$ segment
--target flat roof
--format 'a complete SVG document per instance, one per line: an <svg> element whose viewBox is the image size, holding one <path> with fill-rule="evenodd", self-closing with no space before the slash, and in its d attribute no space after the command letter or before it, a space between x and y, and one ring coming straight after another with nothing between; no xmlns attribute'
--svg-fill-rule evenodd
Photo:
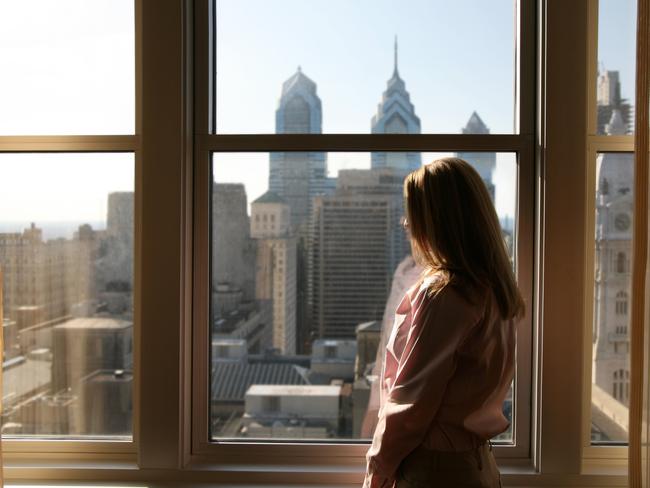
<svg viewBox="0 0 650 488"><path fill-rule="evenodd" d="M356 329L357 332L364 331L381 331L381 322L377 320L373 321L371 321L362 323L357 326Z"/></svg>
<svg viewBox="0 0 650 488"><path fill-rule="evenodd" d="M6 370L3 373L3 400L5 405L9 405L16 401L20 400L23 396L33 394L38 390L42 389L50 385L51 381L51 361L34 360L27 358L24 362Z"/></svg>
<svg viewBox="0 0 650 488"><path fill-rule="evenodd" d="M229 338L225 337L221 338L222 337L212 338L212 345L241 345L246 346L246 340L244 339Z"/></svg>
<svg viewBox="0 0 650 488"><path fill-rule="evenodd" d="M54 329L120 329L127 328L132 326L132 322L123 320L103 317L83 317L81 318L77 318L71 319L55 326Z"/></svg>
<svg viewBox="0 0 650 488"><path fill-rule="evenodd" d="M341 386L337 385L263 385L255 384L250 386L245 395L258 396L331 396L336 397L340 395L341 390Z"/></svg>
<svg viewBox="0 0 650 488"><path fill-rule="evenodd" d="M357 339L317 339L313 341L313 346L320 345L330 346L343 345L355 344Z"/></svg>

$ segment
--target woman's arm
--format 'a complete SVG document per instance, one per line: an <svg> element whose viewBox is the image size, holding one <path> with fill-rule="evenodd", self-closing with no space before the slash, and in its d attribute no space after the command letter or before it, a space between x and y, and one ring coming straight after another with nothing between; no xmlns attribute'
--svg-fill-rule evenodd
<svg viewBox="0 0 650 488"><path fill-rule="evenodd" d="M449 285L433 296L428 296L427 289L421 289L413 302L413 315L406 345L399 361L399 365L394 384L380 413L372 444L367 454L368 470L364 486L374 488L392 486L398 466L405 457L422 442L440 406L445 388L455 369L455 353L471 329L480 319L481 311L462 297Z"/></svg>

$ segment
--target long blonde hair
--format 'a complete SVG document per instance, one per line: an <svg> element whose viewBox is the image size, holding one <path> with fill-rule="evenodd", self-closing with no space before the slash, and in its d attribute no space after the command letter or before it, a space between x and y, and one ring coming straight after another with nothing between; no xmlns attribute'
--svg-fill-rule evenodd
<svg viewBox="0 0 650 488"><path fill-rule="evenodd" d="M493 291L502 318L507 319L522 316L524 308L524 302L516 283L497 215L484 182L471 165L459 158L442 158L424 166L408 175L404 184L406 215L415 259L426 269L425 273L441 275L442 279L434 281L434 292L449 284L457 283L461 289L461 284L477 287L488 287Z"/></svg>

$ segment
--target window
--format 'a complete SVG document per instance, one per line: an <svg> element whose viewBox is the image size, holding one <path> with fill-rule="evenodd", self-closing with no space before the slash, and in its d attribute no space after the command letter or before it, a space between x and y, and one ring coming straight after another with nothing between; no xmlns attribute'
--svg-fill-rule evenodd
<svg viewBox="0 0 650 488"><path fill-rule="evenodd" d="M635 66L634 62L636 43L635 35L637 2L633 0L618 1L614 0L599 0L593 4L597 4L597 76L591 79L595 82L596 94L596 135L624 135L633 133L634 108L633 104L635 88Z"/></svg>
<svg viewBox="0 0 650 488"><path fill-rule="evenodd" d="M614 2L610 0L592 1L592 27L597 38L592 47L589 81L597 88L590 92L591 115L588 127L588 152L591 163L588 169L588 180L594 195L590 208L593 218L588 242L592 242L593 273L588 274L592 289L591 302L594 311L586 318L591 322L585 329L590 331L589 369L591 373L591 438L589 444L613 451L602 451L586 448L586 456L626 456L622 448L628 440L627 413L629 381L629 362L628 309L631 275L634 164L632 139L634 111L634 70L636 7L636 1Z"/></svg>
<svg viewBox="0 0 650 488"><path fill-rule="evenodd" d="M196 264L211 258L210 276L198 285L210 287L199 302L194 331L198 345L214 337L237 336L246 340L248 358L235 376L226 376L221 365L195 354L194 366L208 372L210 389L197 391L200 406L195 411L195 453L227 452L240 442L263 438L356 443L354 457L363 457L376 413L376 384L381 365L381 337L387 334L395 299L403 296L405 280L417 275L402 224L403 208L402 186L405 174L438 157L456 155L469 161L479 171L496 205L511 258L527 302L532 305L533 194L532 83L530 72L521 71L521 52L533 46L516 39L512 15L525 15L516 5L498 2L484 10L439 2L397 11L386 1L372 8L391 33L382 47L366 27L370 8L330 2L313 8L279 1L270 10L268 2L205 1L205 8L214 9L216 24L200 27L214 33L214 65L209 85L196 97L196 110L202 113L200 133L206 133L199 148L197 205L213 217L197 221L196 239L204 239ZM404 27L434 13L441 19L461 18L483 34L489 49L482 57L466 44L455 48L465 58L462 67L451 53L444 55L445 71L469 83L468 69L483 71L493 88L474 83L455 104L449 102L460 94L444 77L432 87L428 65L416 61L440 48L433 37ZM513 427L497 440L504 456L529 457L532 383L532 311L530 307L519 336L517 378L503 408ZM290 395L293 418L278 410L277 416L256 413L252 396L259 389ZM323 44L323 17L346 11L340 18L341 35L355 42ZM256 26L258 18L280 30L289 21L299 42L273 36L272 44ZM329 395L338 396L338 407L314 415L311 402ZM223 309L222 283L240 292L231 309ZM373 62L352 63L349 47L373 54ZM254 224L268 215L275 219L275 228L261 228ZM510 37L486 29L485 14ZM227 313L244 314L245 318L225 327ZM515 85L500 78L515 71L521 75ZM355 85L377 86L373 101L370 90L353 90ZM229 384L236 384L237 397L227 395ZM237 58L228 46L242 46ZM275 452L288 452L281 442ZM363 135L367 126L373 137Z"/></svg>
<svg viewBox="0 0 650 488"><path fill-rule="evenodd" d="M280 411L280 397L276 396L264 396L261 398L262 402L262 413L275 413Z"/></svg>
<svg viewBox="0 0 650 488"><path fill-rule="evenodd" d="M622 291L616 294L616 315L627 315L628 311L628 296L626 292Z"/></svg>
<svg viewBox="0 0 650 488"><path fill-rule="evenodd" d="M134 451L134 365L133 342L137 326L134 295L136 279L136 178L138 163L136 130L135 13L133 0L79 2L68 0L56 3L31 0L5 3L0 8L0 50L6 75L0 81L0 170L3 185L0 198L0 269L4 273L2 317L4 344L2 438L9 452L35 448L39 451L55 450L62 453L95 449L101 444L106 451Z"/></svg>
<svg viewBox="0 0 650 488"><path fill-rule="evenodd" d="M613 372L613 379L612 396L621 403L625 403L629 402L629 371L621 369Z"/></svg>
<svg viewBox="0 0 650 488"><path fill-rule="evenodd" d="M92 135L133 134L135 130L134 0L95 0L85 3L69 0L63 0L54 4L45 0L26 0L4 3L1 10L0 42L4 71L11 74L0 79L0 104L3 108L0 118L0 135Z"/></svg>
<svg viewBox="0 0 650 488"><path fill-rule="evenodd" d="M251 435L244 406L247 390L262 381L274 381L278 384L326 384L342 378L353 390L352 407L360 412L355 418L344 412L340 430L326 433L328 438L368 438L370 432L361 428L375 413L376 380L382 359L377 348L364 350L362 359L353 349L339 355L338 348L351 348L366 334L385 335L393 317L385 304L397 301L405 291L391 283L417 276L401 221L403 213L402 177L391 168L371 168L372 157L383 158L385 153L310 153L313 160L327 161L336 177L323 178L313 184L331 185L331 191L310 198L308 193L294 194L295 184L280 186L278 192L266 191L260 196L247 194L260 186L259 177L270 162L287 164L285 154L215 153L212 162L214 179L212 200L222 208L213 210L213 283L223 283L233 278L232 286L242 290L241 302L233 305L236 309L255 308L249 319L260 325L252 329L245 320L230 328L213 328L212 335L243 334L243 329L251 332L246 337L249 349L256 351L246 367L253 371L258 363L278 372L266 378L253 376L243 368L239 377L220 380L218 369L213 366L211 384L220 390L219 381L241 382L240 398L212 396L213 412L213 435L218 439L224 432ZM517 155L510 153L479 153L465 152L461 155L481 170L500 211L503 223L503 235L514 264ZM251 218L265 211L281 213L285 206L292 208L296 219L305 218L304 227L281 222L282 232L274 233L250 231L245 201L250 201ZM354 374L355 363L375 363L374 368L362 374ZM417 159L431 161L443 155L434 153L417 153ZM372 332L361 327L370 321L385 324ZM220 307L211 322L218 325L225 318ZM302 379L292 368L309 368L309 375ZM504 408L510 417L513 411L511 398ZM218 290L211 295L221 303ZM257 170L249 171L248 164L256 164ZM279 423L279 419L268 418L267 423ZM267 173L269 181L274 182L273 173ZM302 210L310 206L311 210L303 216ZM297 266L298 261L305 264L301 271ZM259 355L264 349L274 353ZM277 424L274 433L282 435ZM303 296L296 292L305 289Z"/></svg>

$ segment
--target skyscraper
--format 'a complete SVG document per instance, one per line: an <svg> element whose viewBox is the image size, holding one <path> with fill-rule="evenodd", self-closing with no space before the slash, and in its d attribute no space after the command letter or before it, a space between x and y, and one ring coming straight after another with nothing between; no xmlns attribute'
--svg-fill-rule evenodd
<svg viewBox="0 0 650 488"><path fill-rule="evenodd" d="M299 231L305 231L310 213L311 203L314 196L330 192L334 186L333 180L327 178L327 165L326 154L321 152L275 152L270 155L269 190L283 198L289 206L291 215L291 225ZM276 112L276 134L317 134L322 132L322 114L321 101L317 94L317 85L303 73L299 66L296 73L283 83L282 92Z"/></svg>
<svg viewBox="0 0 650 488"><path fill-rule="evenodd" d="M417 134L421 133L420 119L416 116L414 106L410 100L410 94L406 91L405 83L398 74L398 52L397 39L395 39L394 52L394 72L388 81L387 88L384 92L376 114L371 119L371 133L408 134ZM404 175L421 167L421 155L417 152L373 152L371 158L371 165L372 169L383 168L391 168Z"/></svg>
<svg viewBox="0 0 650 488"><path fill-rule="evenodd" d="M482 153L484 152L458 152L456 156L469 162L477 171L483 180L487 187L493 202L495 201L495 187L493 181L493 174L496 164L496 153L492 152ZM462 130L462 134L490 134L489 129L475 110L471 115L466 125Z"/></svg>
<svg viewBox="0 0 650 488"><path fill-rule="evenodd" d="M255 279L254 272L255 250L254 242L250 236L250 222L247 210L247 198L244 184L215 183L213 186L212 203L212 280L215 291L218 284L228 284L231 289L240 291L244 300L252 300L254 296L254 287Z"/></svg>
<svg viewBox="0 0 650 488"><path fill-rule="evenodd" d="M373 169L369 170L342 170L339 174L335 195L317 197L314 202L309 263L309 298L313 332L319 338L354 338L356 328L360 323L381 319L389 289L391 276L396 264L395 258L400 252L394 248L402 243L394 236L394 231L399 225L399 208L395 196L395 183L401 186L401 176L396 176L392 169Z"/></svg>
<svg viewBox="0 0 650 488"><path fill-rule="evenodd" d="M96 263L96 287L101 301L106 302L110 312L115 314L128 313L132 308L133 294L132 296L134 274L133 270L134 242L134 192L113 192L108 195L107 226L106 232L101 235Z"/></svg>
<svg viewBox="0 0 650 488"><path fill-rule="evenodd" d="M257 241L256 272L256 301L269 301L271 305L272 321L271 341L272 347L284 354L293 355L296 351L296 266L297 255L296 238L290 234L289 208L285 201L276 194L269 191L251 203L251 237Z"/></svg>
<svg viewBox="0 0 650 488"><path fill-rule="evenodd" d="M296 237L295 276L296 294L296 340L299 352L305 352L309 347L309 313L306 306L307 300L307 240L313 203L315 196L333 193L336 179L327 177L327 155L322 152L275 152L270 154L269 190L283 200L289 208L290 218L290 233ZM317 94L317 85L303 73L299 66L296 73L283 83L281 95L276 112L276 134L317 134L322 132L322 112L321 101Z"/></svg>

